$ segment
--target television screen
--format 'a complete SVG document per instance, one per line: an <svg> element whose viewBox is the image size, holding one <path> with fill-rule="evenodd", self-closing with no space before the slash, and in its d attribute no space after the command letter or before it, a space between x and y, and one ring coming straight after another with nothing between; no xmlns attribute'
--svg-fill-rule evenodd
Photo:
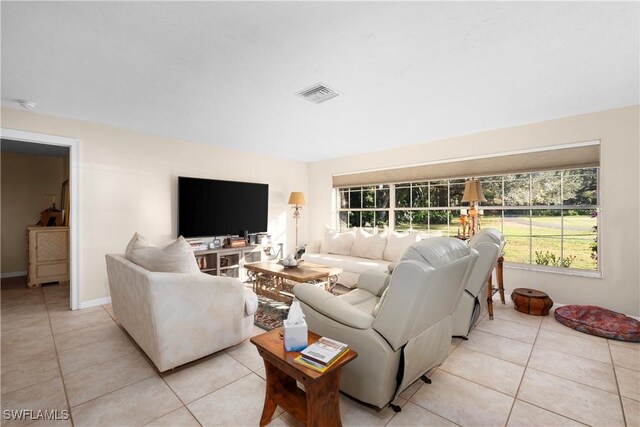
<svg viewBox="0 0 640 427"><path fill-rule="evenodd" d="M268 184L251 183L193 178L187 177L178 177L178 234L186 238L195 237L234 235L238 234L240 230L246 230L250 233L266 232L268 219Z"/></svg>

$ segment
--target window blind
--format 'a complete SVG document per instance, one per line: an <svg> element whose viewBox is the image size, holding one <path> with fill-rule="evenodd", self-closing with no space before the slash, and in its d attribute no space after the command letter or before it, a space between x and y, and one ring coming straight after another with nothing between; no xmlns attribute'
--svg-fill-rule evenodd
<svg viewBox="0 0 640 427"><path fill-rule="evenodd" d="M592 141L587 143L573 144L569 147L562 147L529 152L511 153L487 157L409 166L378 170L333 175L333 187L340 187L422 181L431 180L487 176L494 175L577 168L598 167L600 162L600 141Z"/></svg>

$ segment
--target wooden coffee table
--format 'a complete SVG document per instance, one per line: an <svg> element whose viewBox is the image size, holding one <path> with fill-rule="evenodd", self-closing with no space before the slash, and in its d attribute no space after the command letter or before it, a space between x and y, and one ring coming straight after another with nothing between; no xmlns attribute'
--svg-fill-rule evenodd
<svg viewBox="0 0 640 427"><path fill-rule="evenodd" d="M286 268L280 264L269 262L259 262L255 263L248 263L243 266L253 283L253 289L258 294L282 302L289 304L293 301L292 288L299 283L313 283L323 287L326 290L331 290L333 286L337 283L338 277L342 272L342 269L308 263L304 263L294 268Z"/></svg>
<svg viewBox="0 0 640 427"><path fill-rule="evenodd" d="M267 383L263 410L260 421L261 427L269 423L278 405L308 426L341 426L341 420L339 408L339 384L342 367L357 357L357 353L351 349L322 374L295 362L294 358L300 354L299 352L286 352L281 338L282 328L277 328L269 332L254 337L250 340L257 348L260 355L263 359L265 366ZM307 343L311 344L321 337L310 331ZM296 380L304 385L305 391L297 388Z"/></svg>

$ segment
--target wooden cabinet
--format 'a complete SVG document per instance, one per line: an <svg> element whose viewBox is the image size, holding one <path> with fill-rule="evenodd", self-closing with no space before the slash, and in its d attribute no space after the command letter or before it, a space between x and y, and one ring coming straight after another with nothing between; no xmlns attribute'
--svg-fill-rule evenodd
<svg viewBox="0 0 640 427"><path fill-rule="evenodd" d="M44 283L69 281L69 227L49 227L36 226L32 227L28 227L29 268L28 275L28 286L32 287Z"/></svg>
<svg viewBox="0 0 640 427"><path fill-rule="evenodd" d="M225 248L197 251L195 253L196 259L202 272L213 275L239 278L244 281L247 280L246 273L242 267L245 263L262 261L263 248L259 245L248 245L248 246L233 248Z"/></svg>

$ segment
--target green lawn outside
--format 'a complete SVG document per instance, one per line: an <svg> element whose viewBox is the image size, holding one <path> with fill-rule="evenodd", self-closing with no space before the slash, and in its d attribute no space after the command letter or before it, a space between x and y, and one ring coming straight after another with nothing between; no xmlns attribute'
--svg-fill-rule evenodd
<svg viewBox="0 0 640 427"><path fill-rule="evenodd" d="M572 255L576 257L570 267L580 269L597 270L597 262L591 258L591 246L597 234L592 229L597 223L597 219L587 215L563 216L534 216L530 225L528 216L518 217L505 217L503 226L501 217L483 216L481 223L481 228L495 228L502 231L507 239L507 245L505 249L505 261L514 262L531 263L535 264L535 251L543 252L550 251L560 258L561 248L563 244L563 255L567 257ZM450 227L445 224L432 224L430 229L442 231L443 235L456 235L458 230L458 224L452 221ZM413 225L415 230L426 230L426 226ZM530 232L532 241L530 242Z"/></svg>

